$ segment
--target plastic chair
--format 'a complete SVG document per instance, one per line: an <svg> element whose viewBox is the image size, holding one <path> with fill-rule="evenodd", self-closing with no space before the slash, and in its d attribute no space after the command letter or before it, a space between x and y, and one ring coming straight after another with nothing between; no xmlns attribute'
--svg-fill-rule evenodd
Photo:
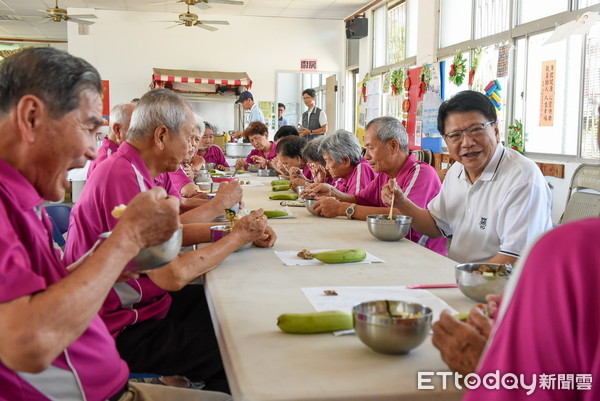
<svg viewBox="0 0 600 401"><path fill-rule="evenodd" d="M559 221L559 224L590 217L600 217L600 164L595 164L583 163L574 172L571 182L564 212Z"/></svg>
<svg viewBox="0 0 600 401"><path fill-rule="evenodd" d="M64 205L49 205L45 207L53 226L53 239L59 246L63 247L66 242L63 236L68 230L70 215L71 211L71 207Z"/></svg>
<svg viewBox="0 0 600 401"><path fill-rule="evenodd" d="M413 151L413 155L414 154L417 161L421 161L426 163L432 166L434 165L434 160L432 151L428 149L420 149L422 150L417 150Z"/></svg>

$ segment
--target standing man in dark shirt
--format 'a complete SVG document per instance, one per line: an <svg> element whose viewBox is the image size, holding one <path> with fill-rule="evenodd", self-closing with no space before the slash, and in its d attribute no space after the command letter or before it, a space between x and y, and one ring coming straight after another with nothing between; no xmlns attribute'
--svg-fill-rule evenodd
<svg viewBox="0 0 600 401"><path fill-rule="evenodd" d="M299 130L300 136L306 137L309 141L313 139L318 135L322 135L326 133L327 129L327 117L324 111L317 107L315 103L316 97L316 93L314 89L310 88L303 91L303 100L308 109L307 111L302 114L302 129Z"/></svg>

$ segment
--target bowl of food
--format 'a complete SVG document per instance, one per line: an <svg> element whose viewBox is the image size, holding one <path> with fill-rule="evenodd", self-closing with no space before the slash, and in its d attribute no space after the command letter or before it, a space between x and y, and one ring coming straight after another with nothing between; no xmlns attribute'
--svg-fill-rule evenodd
<svg viewBox="0 0 600 401"><path fill-rule="evenodd" d="M229 224L225 225L219 225L211 227L211 242L215 242L221 239L227 235L232 231L232 226ZM252 242L243 245L236 250L237 251L250 248L252 246Z"/></svg>
<svg viewBox="0 0 600 401"><path fill-rule="evenodd" d="M375 238L384 241L397 241L405 237L410 230L412 219L410 216L398 215L392 215L390 219L388 214L378 214L376 215L368 215L366 220L369 231Z"/></svg>
<svg viewBox="0 0 600 401"><path fill-rule="evenodd" d="M247 170L250 172L258 172L259 168L260 170L260 165L258 164L253 164L251 163L247 165Z"/></svg>
<svg viewBox="0 0 600 401"><path fill-rule="evenodd" d="M180 251L182 244L182 227L176 230L168 240L158 245L153 246L141 249L135 257L126 265L125 269L132 271L145 271L159 268L167 264L177 257ZM108 238L111 234L111 232L106 232L99 235L101 240Z"/></svg>
<svg viewBox="0 0 600 401"><path fill-rule="evenodd" d="M258 169L257 171L257 175L261 177L277 176L277 174L276 170L272 169Z"/></svg>
<svg viewBox="0 0 600 401"><path fill-rule="evenodd" d="M215 163L205 163L205 168L209 171L214 170L215 168Z"/></svg>
<svg viewBox="0 0 600 401"><path fill-rule="evenodd" d="M508 264L478 263L467 263L463 264L458 264L455 269L455 276L458 287L463 294L472 300L478 302L487 303L485 296L489 294L502 294L512 272L512 266Z"/></svg>
<svg viewBox="0 0 600 401"><path fill-rule="evenodd" d="M379 300L364 302L354 306L352 312L355 331L360 340L371 349L379 353L390 354L405 354L420 345L428 337L432 319L432 311L429 307L416 303L404 301Z"/></svg>
<svg viewBox="0 0 600 401"><path fill-rule="evenodd" d="M215 175L213 176L212 177L212 181L217 183L224 182L231 182L234 178L234 176L230 175Z"/></svg>
<svg viewBox="0 0 600 401"><path fill-rule="evenodd" d="M314 209L313 207L314 203L318 200L306 198L304 200L306 208L310 213L316 216L318 216L318 215Z"/></svg>
<svg viewBox="0 0 600 401"><path fill-rule="evenodd" d="M300 198L301 193L306 189L306 186L302 185L300 186L298 186L295 188L296 192Z"/></svg>

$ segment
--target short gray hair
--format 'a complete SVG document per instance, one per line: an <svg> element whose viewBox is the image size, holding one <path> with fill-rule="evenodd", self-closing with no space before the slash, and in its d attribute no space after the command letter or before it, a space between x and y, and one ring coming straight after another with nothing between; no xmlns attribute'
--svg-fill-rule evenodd
<svg viewBox="0 0 600 401"><path fill-rule="evenodd" d="M207 121L203 121L203 122L205 126L205 130L209 129L213 131L213 134L216 134L217 132L217 127L213 124L212 124Z"/></svg>
<svg viewBox="0 0 600 401"><path fill-rule="evenodd" d="M303 154L303 159L307 161L317 162L323 165L327 164L324 159L320 150L320 145L323 139L323 136L320 136L307 143L302 152Z"/></svg>
<svg viewBox="0 0 600 401"><path fill-rule="evenodd" d="M398 141L400 150L408 152L408 136L405 128L401 121L394 117L385 116L383 117L379 117L372 120L366 125L365 131L369 129L370 127L375 126L376 134L379 141L384 142L394 139Z"/></svg>
<svg viewBox="0 0 600 401"><path fill-rule="evenodd" d="M189 102L170 90L166 89L155 89L144 94L140 99L136 106L132 115L130 127L127 135L127 139L141 140L146 139L153 134L154 130L159 126L163 125L173 133L179 133L182 127L186 122L188 117L192 110Z"/></svg>
<svg viewBox="0 0 600 401"><path fill-rule="evenodd" d="M110 129L113 129L114 124L119 124L123 126L129 126L131 119L131 113L128 112L128 107L126 107L132 103L123 103L115 105L111 110L110 113Z"/></svg>
<svg viewBox="0 0 600 401"><path fill-rule="evenodd" d="M21 98L27 95L34 95L43 101L53 119L58 119L73 110L79 107L82 92L90 90L98 94L102 94L102 86L100 76L97 70L85 60L72 56L66 52L52 48L29 48L5 59L0 65L0 117L5 115L18 104Z"/></svg>
<svg viewBox="0 0 600 401"><path fill-rule="evenodd" d="M196 114L194 114L195 119L196 123L195 125L196 127L199 131L201 136L203 135L206 128L204 121L204 120L200 115Z"/></svg>
<svg viewBox="0 0 600 401"><path fill-rule="evenodd" d="M343 163L345 157L348 157L352 165L358 165L362 157L362 149L357 137L348 131L340 129L333 134L325 136L320 145L320 150L321 154L327 153L336 163Z"/></svg>

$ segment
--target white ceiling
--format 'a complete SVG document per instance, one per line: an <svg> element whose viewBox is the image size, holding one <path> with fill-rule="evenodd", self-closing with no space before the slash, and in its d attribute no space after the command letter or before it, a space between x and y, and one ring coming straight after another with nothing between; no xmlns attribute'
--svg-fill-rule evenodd
<svg viewBox="0 0 600 401"><path fill-rule="evenodd" d="M354 13L372 1L368 0L243 0L244 5L230 5L211 3L209 9L204 10L194 6L190 7L190 12L197 13L202 19L205 15L234 16L248 16L327 19L341 20ZM54 0L0 0L0 38L42 39L49 40L67 40L66 22L55 22L40 18L46 14L43 10L54 7ZM58 0L59 8L83 8L105 10L164 12L170 13L169 18L176 20L178 14L186 11L186 4L180 1L164 4L167 0ZM40 17L22 18L14 16L38 16Z"/></svg>

